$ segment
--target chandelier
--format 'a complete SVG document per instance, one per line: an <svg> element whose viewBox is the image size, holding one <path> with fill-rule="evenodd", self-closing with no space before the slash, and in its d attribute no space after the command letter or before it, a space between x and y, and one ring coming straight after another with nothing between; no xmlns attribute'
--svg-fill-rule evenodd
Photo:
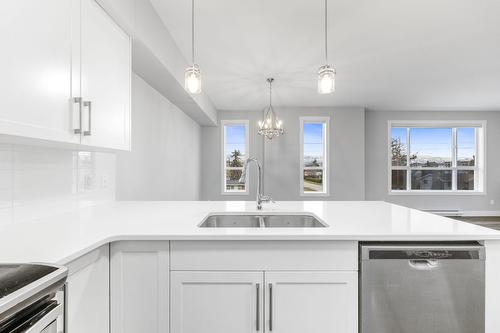
<svg viewBox="0 0 500 333"><path fill-rule="evenodd" d="M264 136L270 140L274 138L284 134L284 131L281 120L279 120L274 111L272 104L272 84L274 80L273 78L268 78L267 81L269 85L269 106L264 109L264 119L258 123L259 127L258 134Z"/></svg>

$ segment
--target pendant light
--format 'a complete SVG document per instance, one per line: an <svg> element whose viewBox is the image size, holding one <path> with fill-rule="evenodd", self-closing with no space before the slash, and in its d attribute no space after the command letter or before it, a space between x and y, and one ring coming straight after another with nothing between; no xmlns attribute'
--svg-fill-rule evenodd
<svg viewBox="0 0 500 333"><path fill-rule="evenodd" d="M258 134L264 136L270 140L274 138L284 134L284 130L282 126L282 121L278 119L274 111L272 104L272 84L274 80L273 78L269 78L265 81L267 81L269 85L269 106L264 109L264 119L261 121L259 121L259 127Z"/></svg>
<svg viewBox="0 0 500 333"><path fill-rule="evenodd" d="M318 75L318 93L323 94L329 94L335 92L335 84L336 72L335 68L329 66L328 63L328 0L325 0L325 15L324 19L325 27L325 64L319 68Z"/></svg>
<svg viewBox="0 0 500 333"><path fill-rule="evenodd" d="M189 93L194 94L201 94L201 74L199 66L195 62L195 48L194 44L195 38L194 7L194 0L192 0L191 6L192 22L192 46L192 66L188 67L185 72L185 88Z"/></svg>

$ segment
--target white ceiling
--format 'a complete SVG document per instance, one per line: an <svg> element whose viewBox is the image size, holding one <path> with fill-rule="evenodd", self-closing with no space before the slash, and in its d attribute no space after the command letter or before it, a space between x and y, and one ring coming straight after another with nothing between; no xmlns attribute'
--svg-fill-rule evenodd
<svg viewBox="0 0 500 333"><path fill-rule="evenodd" d="M331 95L317 95L316 90L316 71L324 63L323 38L323 0L196 0L196 61L201 67L203 78L203 88L219 110L260 110L267 102L266 77L272 76L276 79L273 99L278 106L363 106L373 109L404 110L500 110L500 0L329 0L329 27L330 63L337 68L337 91ZM151 0L186 59L190 59L190 0Z"/></svg>

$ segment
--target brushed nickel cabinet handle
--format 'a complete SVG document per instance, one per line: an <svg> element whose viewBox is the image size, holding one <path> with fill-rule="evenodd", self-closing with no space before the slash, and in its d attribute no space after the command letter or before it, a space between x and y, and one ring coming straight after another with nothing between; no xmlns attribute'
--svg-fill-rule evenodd
<svg viewBox="0 0 500 333"><path fill-rule="evenodd" d="M88 130L84 131L83 134L85 136L91 136L92 134L92 119L91 121L92 115L92 102L90 101L86 101L82 103L84 107L87 107L88 111Z"/></svg>
<svg viewBox="0 0 500 333"><path fill-rule="evenodd" d="M269 331L272 331L273 329L273 288L272 283L269 283Z"/></svg>
<svg viewBox="0 0 500 333"><path fill-rule="evenodd" d="M260 283L257 283L256 286L256 331L259 331L260 329L260 290Z"/></svg>
<svg viewBox="0 0 500 333"><path fill-rule="evenodd" d="M72 107L73 117L78 117L78 123L77 128L75 125L73 129L74 134L81 134L82 126L82 98L80 97L74 97L72 100Z"/></svg>

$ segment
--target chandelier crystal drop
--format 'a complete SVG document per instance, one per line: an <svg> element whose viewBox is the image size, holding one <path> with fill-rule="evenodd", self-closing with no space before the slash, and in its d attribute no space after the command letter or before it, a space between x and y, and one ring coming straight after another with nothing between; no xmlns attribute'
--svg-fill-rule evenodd
<svg viewBox="0 0 500 333"><path fill-rule="evenodd" d="M318 71L318 94L329 94L335 92L336 69L328 65L328 0L325 0L325 14L324 21L325 25L324 29L325 43L325 65L321 66Z"/></svg>
<svg viewBox="0 0 500 333"><path fill-rule="evenodd" d="M192 27L192 55L192 65L186 69L185 74L185 88L189 93L194 94L200 94L202 90L201 89L201 74L199 66L195 62L195 35L194 30L195 32L194 20L195 16L194 15L194 0L192 0L191 4L192 24L191 29Z"/></svg>
<svg viewBox="0 0 500 333"><path fill-rule="evenodd" d="M269 106L264 109L264 119L258 123L259 128L258 130L258 134L264 136L270 140L274 138L284 134L284 130L283 126L282 121L278 119L272 105L272 82L275 80L272 78L268 78L267 81L269 84Z"/></svg>

